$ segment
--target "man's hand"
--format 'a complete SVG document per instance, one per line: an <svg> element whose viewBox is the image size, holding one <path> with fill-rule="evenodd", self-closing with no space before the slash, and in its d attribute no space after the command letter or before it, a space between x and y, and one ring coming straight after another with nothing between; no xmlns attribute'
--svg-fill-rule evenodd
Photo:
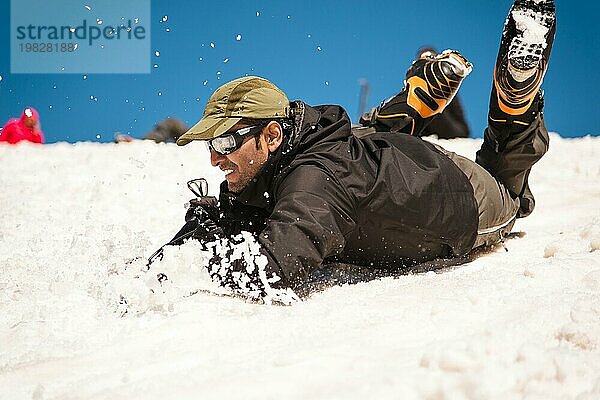
<svg viewBox="0 0 600 400"><path fill-rule="evenodd" d="M207 218L217 221L219 218L219 213L218 202L215 196L202 196L190 200L188 209L185 216L185 221L187 222L196 217L200 222Z"/></svg>
<svg viewBox="0 0 600 400"><path fill-rule="evenodd" d="M190 206L187 211L185 217L186 223L167 245L181 245L187 238L194 238L201 241L214 240L215 235L218 233L222 235L223 231L217 224L220 220L217 199L211 196L203 196L190 200Z"/></svg>
<svg viewBox="0 0 600 400"><path fill-rule="evenodd" d="M204 242L212 241L216 240L217 236L224 236L224 230L217 224L220 219L219 214L218 202L216 198L212 196L202 196L189 200L190 205L185 217L186 223L195 220L197 221L197 226L192 234L192 238Z"/></svg>
<svg viewBox="0 0 600 400"><path fill-rule="evenodd" d="M223 228L219 226L210 218L206 218L204 221L200 221L197 226L191 237L203 243L214 241L219 237L224 237L224 232Z"/></svg>

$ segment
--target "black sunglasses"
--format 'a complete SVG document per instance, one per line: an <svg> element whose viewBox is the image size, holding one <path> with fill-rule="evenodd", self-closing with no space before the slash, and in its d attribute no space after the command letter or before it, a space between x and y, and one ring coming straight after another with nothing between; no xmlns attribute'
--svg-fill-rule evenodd
<svg viewBox="0 0 600 400"><path fill-rule="evenodd" d="M223 155L227 155L239 149L244 142L245 138L251 135L254 135L262 131L265 126L263 123L259 125L256 125L242 128L235 131L229 132L207 141L208 148L213 150L218 154Z"/></svg>

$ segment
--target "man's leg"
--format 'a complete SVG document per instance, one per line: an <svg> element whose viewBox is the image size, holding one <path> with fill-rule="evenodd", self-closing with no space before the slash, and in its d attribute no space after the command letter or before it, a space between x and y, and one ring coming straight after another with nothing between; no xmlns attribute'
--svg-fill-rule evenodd
<svg viewBox="0 0 600 400"><path fill-rule="evenodd" d="M471 184L478 209L478 234L473 249L485 245L490 245L501 241L511 230L514 224L520 203L519 198L513 198L507 189L500 183L487 171L479 165L472 161L455 153L446 150L439 146L435 146L442 152L448 156L466 176Z"/></svg>
<svg viewBox="0 0 600 400"><path fill-rule="evenodd" d="M534 199L528 185L528 177L532 166L544 155L548 148L549 140L543 117L543 97L540 89L547 67L556 28L555 6L553 0L516 0L511 9L505 24L494 73L494 84L492 89L488 119L488 127L485 132L483 145L477 153L476 161L488 171L510 192L511 196L520 200L519 217L525 217L533 211Z"/></svg>
<svg viewBox="0 0 600 400"><path fill-rule="evenodd" d="M424 55L413 62L406 75L405 85L401 92L387 101L383 102L381 106L362 117L360 122L364 126L374 127L378 132L396 132L419 136L424 127L440 114L453 99L463 80L472 70L472 66L462 55L454 51L446 51L436 56L432 55Z"/></svg>

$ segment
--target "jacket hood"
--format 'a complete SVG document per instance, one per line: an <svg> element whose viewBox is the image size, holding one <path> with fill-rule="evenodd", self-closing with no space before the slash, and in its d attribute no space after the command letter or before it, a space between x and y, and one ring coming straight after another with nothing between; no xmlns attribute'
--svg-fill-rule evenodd
<svg viewBox="0 0 600 400"><path fill-rule="evenodd" d="M316 107L311 107L300 101L292 102L293 107L294 121L295 129L285 141L282 151L287 156L293 158L296 154L301 153L313 147L321 144L339 141L351 136L351 122L346 112L341 106L335 105L324 105Z"/></svg>
<svg viewBox="0 0 600 400"><path fill-rule="evenodd" d="M24 121L26 118L31 117L37 122L39 122L39 114L35 108L31 107L26 107L23 111L21 116L19 120Z"/></svg>

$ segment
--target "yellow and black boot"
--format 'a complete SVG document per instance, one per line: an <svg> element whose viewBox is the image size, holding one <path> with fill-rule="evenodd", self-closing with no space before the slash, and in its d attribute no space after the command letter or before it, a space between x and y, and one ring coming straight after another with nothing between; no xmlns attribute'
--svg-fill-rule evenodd
<svg viewBox="0 0 600 400"><path fill-rule="evenodd" d="M452 50L447 50L437 56L428 51L412 63L407 72L403 90L399 94L384 102L371 116L371 125L375 126L378 131L400 132L412 135L419 136L424 127L435 117L440 114L452 100L457 92L463 80L472 70L472 64L465 59L460 53Z"/></svg>
<svg viewBox="0 0 600 400"><path fill-rule="evenodd" d="M496 151L501 151L511 135L524 131L542 110L543 102L541 87L547 68L555 34L556 26L555 4L553 0L516 0L509 12L504 27L499 51L494 69L493 82L488 119L488 124L496 133Z"/></svg>
<svg viewBox="0 0 600 400"><path fill-rule="evenodd" d="M556 29L556 18L554 0L515 0L505 21L502 37L494 71L488 118L488 127L485 131L482 146L476 155L476 162L503 184L513 197L519 198L520 205L517 217L524 217L530 214L535 206L535 200L527 182L532 166L543 157L549 147L549 135L544 121L543 110L544 100L541 86L547 69Z"/></svg>

